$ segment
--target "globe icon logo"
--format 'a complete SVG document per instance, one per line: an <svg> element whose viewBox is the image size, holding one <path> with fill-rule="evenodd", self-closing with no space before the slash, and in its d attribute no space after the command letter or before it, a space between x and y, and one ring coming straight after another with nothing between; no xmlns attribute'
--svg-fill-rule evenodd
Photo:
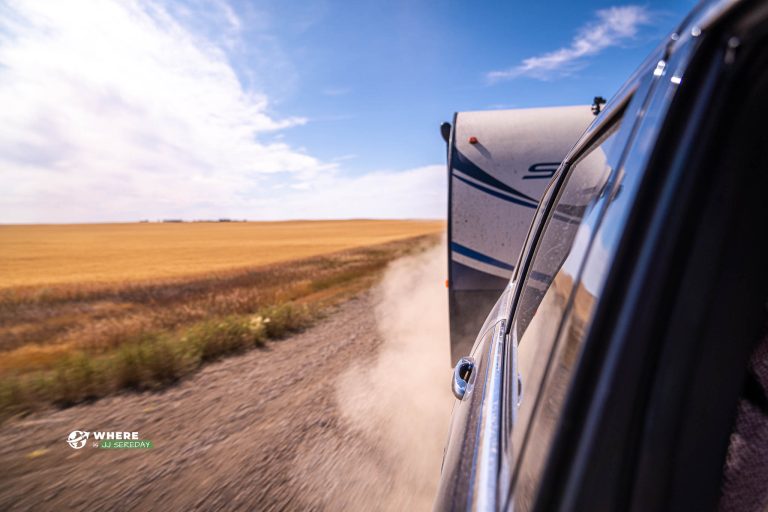
<svg viewBox="0 0 768 512"><path fill-rule="evenodd" d="M71 432L68 436L67 439L68 444L74 449L80 449L84 447L87 442L89 436L89 432L76 430Z"/></svg>

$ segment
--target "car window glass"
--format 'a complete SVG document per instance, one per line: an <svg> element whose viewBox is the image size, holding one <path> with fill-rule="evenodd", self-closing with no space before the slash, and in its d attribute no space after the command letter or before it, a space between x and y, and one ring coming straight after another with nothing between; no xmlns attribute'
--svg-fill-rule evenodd
<svg viewBox="0 0 768 512"><path fill-rule="evenodd" d="M540 201L525 240L520 256L524 257L529 250L530 246L534 244L534 235L538 232L540 223L554 192L556 189L557 176L548 185ZM516 265L513 277L516 281L520 276L520 265Z"/></svg>
<svg viewBox="0 0 768 512"><path fill-rule="evenodd" d="M581 158L572 166L550 211L522 288L511 331L513 343L518 343L518 369L520 392L519 409L513 430L512 449L515 454L522 445L525 431L532 413L540 385L548 364L549 357L569 299L578 270L592 237L592 222L584 222L597 215L596 202L607 192L612 163L616 160L613 149L618 129L617 123Z"/></svg>
<svg viewBox="0 0 768 512"><path fill-rule="evenodd" d="M555 274L561 267L573 243L580 222L602 190L607 180L610 169L606 162L607 154L615 138L615 129L604 139L600 145L580 159L573 167L545 227L522 292L517 310L515 327L517 340L521 340L546 291L552 282Z"/></svg>

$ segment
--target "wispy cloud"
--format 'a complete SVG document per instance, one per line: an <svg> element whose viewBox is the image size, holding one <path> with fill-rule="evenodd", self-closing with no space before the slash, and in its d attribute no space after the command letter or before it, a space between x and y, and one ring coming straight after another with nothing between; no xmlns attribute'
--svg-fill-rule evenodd
<svg viewBox="0 0 768 512"><path fill-rule="evenodd" d="M542 80L547 80L570 74L586 65L586 58L596 55L609 47L621 45L635 38L640 27L650 23L651 15L645 6L629 5L606 8L596 11L595 19L580 28L569 46L558 49L554 51L524 59L520 64L510 69L488 72L487 77L491 82L525 76Z"/></svg>

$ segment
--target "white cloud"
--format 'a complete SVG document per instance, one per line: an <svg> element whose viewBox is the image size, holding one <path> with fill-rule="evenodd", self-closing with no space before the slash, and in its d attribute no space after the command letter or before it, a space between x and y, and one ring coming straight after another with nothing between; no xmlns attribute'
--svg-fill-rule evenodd
<svg viewBox="0 0 768 512"><path fill-rule="evenodd" d="M326 163L284 142L280 131L308 122L302 117L279 118L270 113L268 96L245 88L229 61L227 50L243 45L239 35L245 25L225 0L199 0L166 8L144 0L13 0L0 6L0 176L4 188L0 198L0 222L76 222L176 218L194 219L226 217L255 219L377 217L443 217L445 213L445 173L442 165L402 171L382 171L360 176L343 175L339 167L349 155ZM264 54L246 73L259 73L258 63L283 56L268 44L261 50ZM202 26L198 14L210 6L213 26Z"/></svg>
<svg viewBox="0 0 768 512"><path fill-rule="evenodd" d="M130 219L143 211L168 214L201 203L226 204L231 198L271 173L292 173L297 176L311 176L334 167L280 142L259 142L259 136L306 122L302 117L276 118L269 114L267 96L243 88L222 49L203 37L184 28L169 12L153 4L123 0L43 1L13 1L0 8L0 173L4 190L0 198L0 216L3 222ZM224 10L227 25L234 30L238 25L234 11Z"/></svg>
<svg viewBox="0 0 768 512"><path fill-rule="evenodd" d="M525 76L545 80L569 74L585 65L585 58L595 55L610 47L620 45L636 37L639 27L650 23L652 17L645 6L629 5L598 10L595 15L596 19L580 28L569 46L544 54L527 58L511 69L489 72L487 76L489 80L494 81Z"/></svg>
<svg viewBox="0 0 768 512"><path fill-rule="evenodd" d="M322 218L445 218L447 210L447 173L445 165L431 165L403 171L380 171L352 177L343 177L333 173L326 173L311 182L303 189L284 194L279 197L258 199L258 206L271 214L268 218L281 219Z"/></svg>

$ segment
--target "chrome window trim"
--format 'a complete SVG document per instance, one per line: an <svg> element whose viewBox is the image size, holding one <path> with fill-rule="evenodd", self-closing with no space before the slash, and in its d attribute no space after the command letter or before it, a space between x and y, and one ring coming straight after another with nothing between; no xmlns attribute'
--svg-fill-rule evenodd
<svg viewBox="0 0 768 512"><path fill-rule="evenodd" d="M503 374L505 326L505 320L495 324L493 338L489 348L488 367L483 388L484 397L482 402L478 435L477 452L471 480L471 487L467 505L470 510L494 510L498 509L499 493L499 484L498 471L501 452L499 443L501 432L501 418L503 410L502 392L504 383Z"/></svg>

